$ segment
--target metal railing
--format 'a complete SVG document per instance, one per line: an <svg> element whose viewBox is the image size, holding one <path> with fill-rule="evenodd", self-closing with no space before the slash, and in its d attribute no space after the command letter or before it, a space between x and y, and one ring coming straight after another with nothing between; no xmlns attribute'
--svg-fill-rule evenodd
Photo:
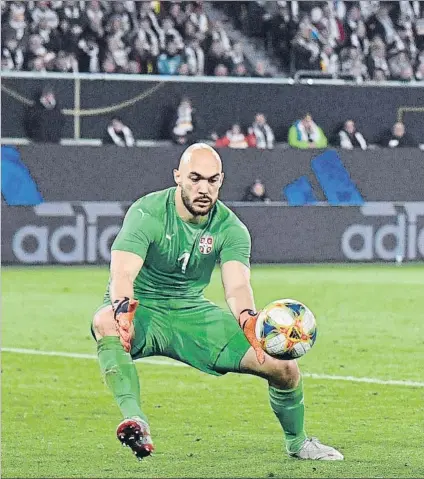
<svg viewBox="0 0 424 479"><path fill-rule="evenodd" d="M225 77L203 76L178 76L156 75L126 74L100 73L70 73L48 72L34 72L0 71L0 78L26 78L42 80L56 79L73 80L86 80L123 81L189 83L235 84L265 84L292 85L296 83L302 83L304 79L296 77L292 78L282 77L261 78L253 77ZM424 88L424 81L418 81L414 80L409 82L395 81L364 81L357 86L398 87L403 87L407 88L412 87ZM346 85L353 86L351 80L340 78L318 78L324 72L306 70L302 70L298 72L306 72L310 75L316 74L317 78L314 78L314 84L329 85Z"/></svg>

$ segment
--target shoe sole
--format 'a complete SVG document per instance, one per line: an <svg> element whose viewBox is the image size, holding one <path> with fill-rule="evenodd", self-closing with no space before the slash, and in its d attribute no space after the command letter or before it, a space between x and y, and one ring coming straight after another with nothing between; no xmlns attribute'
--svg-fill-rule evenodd
<svg viewBox="0 0 424 479"><path fill-rule="evenodd" d="M124 447L129 447L134 453L138 460L141 460L146 457L150 456L153 451L153 445L149 444L142 444L143 437L143 432L141 426L135 421L130 420L120 424L117 431L117 437L118 439Z"/></svg>

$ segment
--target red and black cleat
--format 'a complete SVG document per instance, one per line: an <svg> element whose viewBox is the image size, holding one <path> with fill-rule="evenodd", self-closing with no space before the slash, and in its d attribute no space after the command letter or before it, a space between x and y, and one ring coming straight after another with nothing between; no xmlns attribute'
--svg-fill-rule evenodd
<svg viewBox="0 0 424 479"><path fill-rule="evenodd" d="M154 449L148 425L142 420L134 418L126 419L119 424L116 432L118 440L123 444L121 445L130 447L138 460L142 460L145 457L151 455Z"/></svg>

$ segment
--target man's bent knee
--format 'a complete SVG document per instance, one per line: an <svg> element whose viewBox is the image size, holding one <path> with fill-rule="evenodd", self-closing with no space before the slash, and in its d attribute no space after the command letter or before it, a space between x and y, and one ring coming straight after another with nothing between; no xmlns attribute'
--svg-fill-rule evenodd
<svg viewBox="0 0 424 479"><path fill-rule="evenodd" d="M105 336L119 336L117 331L116 324L113 313L112 306L108 305L98 311L97 311L93 318L93 330L97 341L98 340Z"/></svg>
<svg viewBox="0 0 424 479"><path fill-rule="evenodd" d="M265 362L261 365L257 360L253 348L250 348L244 357L241 362L241 372L253 374L267 379L270 385L276 388L286 390L296 388L300 380L300 372L296 360L280 360L272 357L266 354Z"/></svg>
<svg viewBox="0 0 424 479"><path fill-rule="evenodd" d="M300 379L300 373L298 365L295 360L281 360L275 359L276 363L275 367L272 370L268 379L270 385L278 389L288 390L296 388L298 386Z"/></svg>

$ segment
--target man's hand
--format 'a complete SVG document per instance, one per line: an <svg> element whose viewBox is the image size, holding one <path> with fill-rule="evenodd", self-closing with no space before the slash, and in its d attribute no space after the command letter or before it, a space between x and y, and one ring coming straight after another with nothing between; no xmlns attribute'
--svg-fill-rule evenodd
<svg viewBox="0 0 424 479"><path fill-rule="evenodd" d="M138 307L139 301L125 297L124 298L120 298L114 301L113 308L117 331L120 337L120 341L126 352L130 352L131 348L131 342L134 332L133 320L135 315L136 308Z"/></svg>
<svg viewBox="0 0 424 479"><path fill-rule="evenodd" d="M245 310L240 313L238 321L247 339L255 351L257 359L260 364L263 364L265 360L265 354L256 336L255 330L258 317L258 314L251 310Z"/></svg>

